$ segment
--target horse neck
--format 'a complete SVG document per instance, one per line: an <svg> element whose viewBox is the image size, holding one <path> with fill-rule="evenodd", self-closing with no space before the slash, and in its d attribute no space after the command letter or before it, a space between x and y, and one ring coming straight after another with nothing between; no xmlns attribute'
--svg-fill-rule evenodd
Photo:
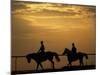
<svg viewBox="0 0 100 75"><path fill-rule="evenodd" d="M56 56L57 56L57 53L53 52L53 55Z"/></svg>
<svg viewBox="0 0 100 75"><path fill-rule="evenodd" d="M71 55L71 51L67 50L64 52L69 55L70 53Z"/></svg>
<svg viewBox="0 0 100 75"><path fill-rule="evenodd" d="M82 54L85 56L87 56L87 54L85 53Z"/></svg>
<svg viewBox="0 0 100 75"><path fill-rule="evenodd" d="M36 59L36 55L38 54L34 53L29 56L33 59Z"/></svg>

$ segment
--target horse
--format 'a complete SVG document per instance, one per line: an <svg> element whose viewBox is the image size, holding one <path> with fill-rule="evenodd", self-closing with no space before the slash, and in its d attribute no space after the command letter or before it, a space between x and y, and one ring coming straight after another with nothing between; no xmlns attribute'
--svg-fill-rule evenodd
<svg viewBox="0 0 100 75"><path fill-rule="evenodd" d="M88 55L86 53L80 52L76 53L76 55L74 56L72 56L72 51L68 50L70 49L65 48L64 52L62 54L67 56L68 62L68 66L71 66L73 61L79 60L80 66L83 66L84 65L83 61L83 57L86 57L84 58L88 59Z"/></svg>
<svg viewBox="0 0 100 75"><path fill-rule="evenodd" d="M54 63L53 58L54 56L56 60L59 61L60 61L60 58L59 58L57 53L53 52L48 52L50 51L43 53L35 53L27 54L26 57L28 63L32 62L31 61L31 59L35 60L36 64L37 62L37 66L36 70L38 70L39 64L41 67L43 71L43 67L41 63L47 60L49 60L52 64L53 70L54 68Z"/></svg>

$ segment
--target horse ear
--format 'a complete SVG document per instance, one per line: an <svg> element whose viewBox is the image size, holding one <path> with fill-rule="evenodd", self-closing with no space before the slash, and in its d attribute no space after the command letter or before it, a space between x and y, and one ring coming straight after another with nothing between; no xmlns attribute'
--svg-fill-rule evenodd
<svg viewBox="0 0 100 75"><path fill-rule="evenodd" d="M27 58L28 58L28 55L24 56Z"/></svg>
<svg viewBox="0 0 100 75"><path fill-rule="evenodd" d="M27 60L29 57L27 54L26 56Z"/></svg>
<svg viewBox="0 0 100 75"><path fill-rule="evenodd" d="M29 64L31 61L31 60L28 54L26 57L26 58Z"/></svg>

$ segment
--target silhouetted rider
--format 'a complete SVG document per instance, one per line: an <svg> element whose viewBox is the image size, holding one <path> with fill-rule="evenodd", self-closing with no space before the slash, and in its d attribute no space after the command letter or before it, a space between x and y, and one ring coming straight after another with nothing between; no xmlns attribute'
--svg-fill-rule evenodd
<svg viewBox="0 0 100 75"><path fill-rule="evenodd" d="M72 43L72 55L73 57L76 56L77 50L74 43Z"/></svg>
<svg viewBox="0 0 100 75"><path fill-rule="evenodd" d="M39 42L41 43L41 46L38 52L40 53L44 53L45 51L44 52L45 48L43 42L44 41Z"/></svg>

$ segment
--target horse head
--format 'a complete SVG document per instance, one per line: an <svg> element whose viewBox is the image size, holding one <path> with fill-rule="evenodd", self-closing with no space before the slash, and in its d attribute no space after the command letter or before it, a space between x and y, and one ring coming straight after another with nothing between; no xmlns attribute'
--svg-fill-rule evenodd
<svg viewBox="0 0 100 75"><path fill-rule="evenodd" d="M28 63L32 62L31 61L31 59L29 53L26 57Z"/></svg>
<svg viewBox="0 0 100 75"><path fill-rule="evenodd" d="M67 48L65 48L64 53L63 51L62 55L65 55L69 53L71 51Z"/></svg>

